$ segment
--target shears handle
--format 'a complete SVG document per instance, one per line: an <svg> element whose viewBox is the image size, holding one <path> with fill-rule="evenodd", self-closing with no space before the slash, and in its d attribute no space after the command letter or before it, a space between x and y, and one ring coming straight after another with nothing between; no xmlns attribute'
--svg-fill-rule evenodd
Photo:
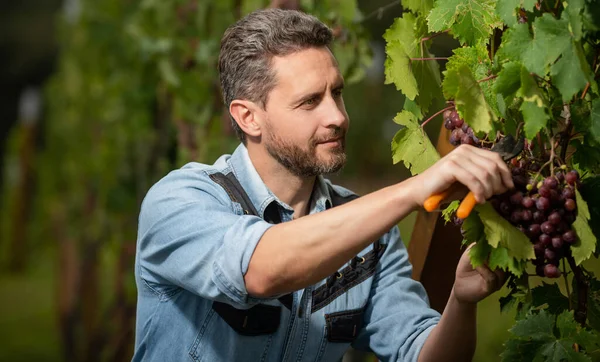
<svg viewBox="0 0 600 362"><path fill-rule="evenodd" d="M477 203L473 192L469 192L462 201L459 206L456 212L456 216L462 219L467 218ZM430 196L424 203L424 207L426 211L431 212L438 209L439 205L445 198L449 196L450 191L447 190L440 193Z"/></svg>

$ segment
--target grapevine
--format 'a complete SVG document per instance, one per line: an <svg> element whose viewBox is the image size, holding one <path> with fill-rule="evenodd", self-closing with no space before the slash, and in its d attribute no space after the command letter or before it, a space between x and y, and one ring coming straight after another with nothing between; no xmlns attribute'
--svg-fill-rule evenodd
<svg viewBox="0 0 600 362"><path fill-rule="evenodd" d="M516 306L517 318L502 357L503 361L537 360L542 361L591 360L600 358L600 302L600 281L585 267L584 262L597 260L599 253L596 236L600 234L600 199L594 189L600 185L600 95L597 82L600 63L600 2L592 0L546 1L522 0L437 0L433 2L407 2L405 13L386 31L386 82L394 84L406 97L404 108L394 120L402 126L392 141L393 162L403 162L414 175L420 173L439 159L439 155L423 131L424 126L441 115L451 146L467 145L497 151L505 138L518 139L522 147L507 161L516 188L480 204L465 220L454 215L460 202L452 202L443 213L444 218L460 227L466 245L474 244L469 252L473 266L488 264L490 268L500 268L509 273L509 294L500 300L501 307ZM460 44L449 57L432 54L432 45L441 35L453 37ZM562 281L566 295L551 281Z"/></svg>

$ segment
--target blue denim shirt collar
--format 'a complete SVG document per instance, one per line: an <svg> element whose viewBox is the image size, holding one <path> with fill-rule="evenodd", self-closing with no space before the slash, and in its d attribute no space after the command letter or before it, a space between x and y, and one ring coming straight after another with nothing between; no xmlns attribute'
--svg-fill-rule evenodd
<svg viewBox="0 0 600 362"><path fill-rule="evenodd" d="M272 202L276 202L283 208L293 213L294 209L282 201L267 187L256 170L251 160L247 149L244 144L240 144L233 153L230 158L229 163L236 177L246 192L258 212L260 218L264 217L264 213L267 208ZM316 180L311 200L310 213L324 210L330 208L332 204L328 186L324 177L319 175Z"/></svg>

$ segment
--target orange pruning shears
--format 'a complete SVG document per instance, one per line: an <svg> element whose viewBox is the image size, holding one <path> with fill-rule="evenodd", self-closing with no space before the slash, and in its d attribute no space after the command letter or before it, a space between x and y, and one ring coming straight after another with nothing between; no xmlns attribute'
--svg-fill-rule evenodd
<svg viewBox="0 0 600 362"><path fill-rule="evenodd" d="M522 152L524 145L524 139L521 135L516 141L512 135L507 135L493 146L490 150L494 152L499 153L504 161L507 162ZM456 212L456 216L462 219L467 218L477 203L473 192L470 191L461 202ZM430 212L438 210L440 203L450 195L450 188L442 192L431 196L424 202L424 207L426 211Z"/></svg>

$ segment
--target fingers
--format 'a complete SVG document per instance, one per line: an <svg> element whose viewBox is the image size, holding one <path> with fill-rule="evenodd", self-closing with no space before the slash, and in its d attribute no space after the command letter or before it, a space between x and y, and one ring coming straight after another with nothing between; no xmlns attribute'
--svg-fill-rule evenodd
<svg viewBox="0 0 600 362"><path fill-rule="evenodd" d="M448 168L454 168L449 172L453 172L455 179L469 188L474 194L477 202L482 203L493 195L504 193L510 188L514 187L511 174L506 164L497 153L480 149L470 146L461 146L449 155L449 159L446 163Z"/></svg>
<svg viewBox="0 0 600 362"><path fill-rule="evenodd" d="M500 274L493 272L486 266L479 266L474 269L481 275L485 283L484 289L484 293L488 295L498 290L502 286L504 282L504 278L502 274Z"/></svg>

